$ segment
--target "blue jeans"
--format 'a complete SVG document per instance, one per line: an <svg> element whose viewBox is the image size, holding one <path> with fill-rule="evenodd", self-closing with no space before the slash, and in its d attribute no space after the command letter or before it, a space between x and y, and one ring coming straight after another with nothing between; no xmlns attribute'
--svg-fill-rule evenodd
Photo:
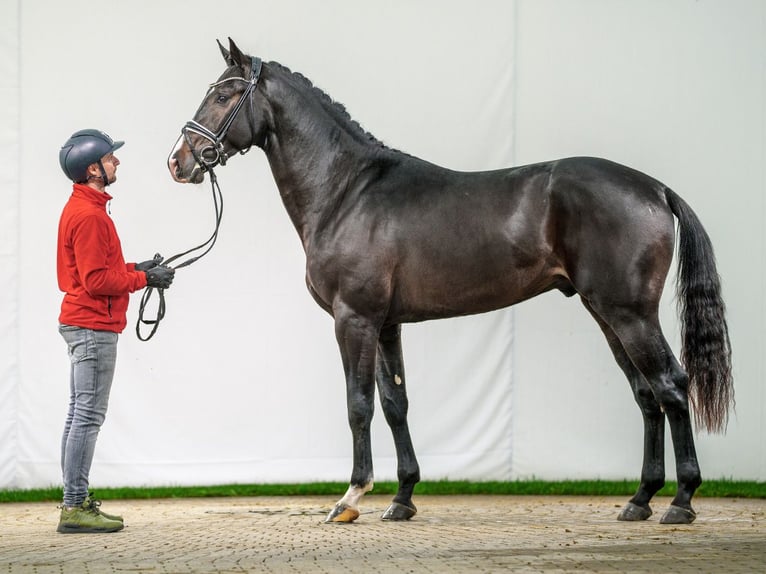
<svg viewBox="0 0 766 574"><path fill-rule="evenodd" d="M71 363L70 378L70 401L61 446L61 462L63 478L64 506L80 506L88 495L89 475L98 434L105 419L116 362L117 332L100 331L65 325L59 325L59 331L66 342Z"/></svg>

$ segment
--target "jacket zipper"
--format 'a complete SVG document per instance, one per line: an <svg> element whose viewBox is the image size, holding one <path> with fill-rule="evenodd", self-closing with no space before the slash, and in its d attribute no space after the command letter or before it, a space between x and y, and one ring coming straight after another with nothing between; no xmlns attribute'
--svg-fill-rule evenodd
<svg viewBox="0 0 766 574"><path fill-rule="evenodd" d="M108 296L108 315L111 320L112 316L112 312L111 314L112 304L112 297L110 296Z"/></svg>

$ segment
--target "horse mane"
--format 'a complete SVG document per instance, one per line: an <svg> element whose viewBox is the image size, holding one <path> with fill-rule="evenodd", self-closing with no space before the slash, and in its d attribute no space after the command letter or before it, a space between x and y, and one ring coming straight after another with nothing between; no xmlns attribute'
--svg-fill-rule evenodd
<svg viewBox="0 0 766 574"><path fill-rule="evenodd" d="M375 137L374 135L364 129L358 121L354 120L348 112L343 104L333 99L325 92L312 83L312 81L302 74L298 72L293 72L287 67L275 61L269 61L269 65L287 74L301 86L306 88L317 97L318 100L324 108L335 119L349 128L349 130L359 136L364 140L373 145L381 148L385 150L395 151Z"/></svg>

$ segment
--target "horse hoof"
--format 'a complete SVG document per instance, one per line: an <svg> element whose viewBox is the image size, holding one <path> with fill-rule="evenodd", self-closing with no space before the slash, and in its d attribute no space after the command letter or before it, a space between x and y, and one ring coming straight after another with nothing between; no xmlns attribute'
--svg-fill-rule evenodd
<svg viewBox="0 0 766 574"><path fill-rule="evenodd" d="M629 501L621 511L618 517L618 521L642 521L648 519L652 514L652 509L648 506L639 506Z"/></svg>
<svg viewBox="0 0 766 574"><path fill-rule="evenodd" d="M357 519L360 514L358 510L344 505L336 505L326 518L325 523L350 523Z"/></svg>
<svg viewBox="0 0 766 574"><path fill-rule="evenodd" d="M675 505L671 505L663 516L660 521L661 524L691 524L696 518L696 513L690 508L686 509Z"/></svg>
<svg viewBox="0 0 766 574"><path fill-rule="evenodd" d="M383 514L381 518L385 520L397 521L408 520L416 514L417 510L414 506L408 506L394 501Z"/></svg>

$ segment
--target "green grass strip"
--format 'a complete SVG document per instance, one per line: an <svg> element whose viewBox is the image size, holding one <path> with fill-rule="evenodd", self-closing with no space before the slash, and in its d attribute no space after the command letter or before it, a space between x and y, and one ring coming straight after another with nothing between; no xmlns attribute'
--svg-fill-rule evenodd
<svg viewBox="0 0 766 574"><path fill-rule="evenodd" d="M638 481L621 481L579 480L554 482L535 480L528 481L490 482L455 481L425 481L418 484L414 495L569 495L594 496L631 496L638 488ZM101 500L175 498L321 495L333 498L341 496L347 488L348 483L315 483L285 484L240 484L209 486L183 487L178 486L150 487L98 488L96 494ZM703 483L696 495L706 497L753 498L766 498L766 482L722 480L711 480ZM62 497L61 487L52 487L44 489L12 490L0 491L0 502L23 502L60 501ZM378 482L373 489L375 494L395 494L397 486L396 482ZM657 494L665 496L674 495L677 483L671 482Z"/></svg>

